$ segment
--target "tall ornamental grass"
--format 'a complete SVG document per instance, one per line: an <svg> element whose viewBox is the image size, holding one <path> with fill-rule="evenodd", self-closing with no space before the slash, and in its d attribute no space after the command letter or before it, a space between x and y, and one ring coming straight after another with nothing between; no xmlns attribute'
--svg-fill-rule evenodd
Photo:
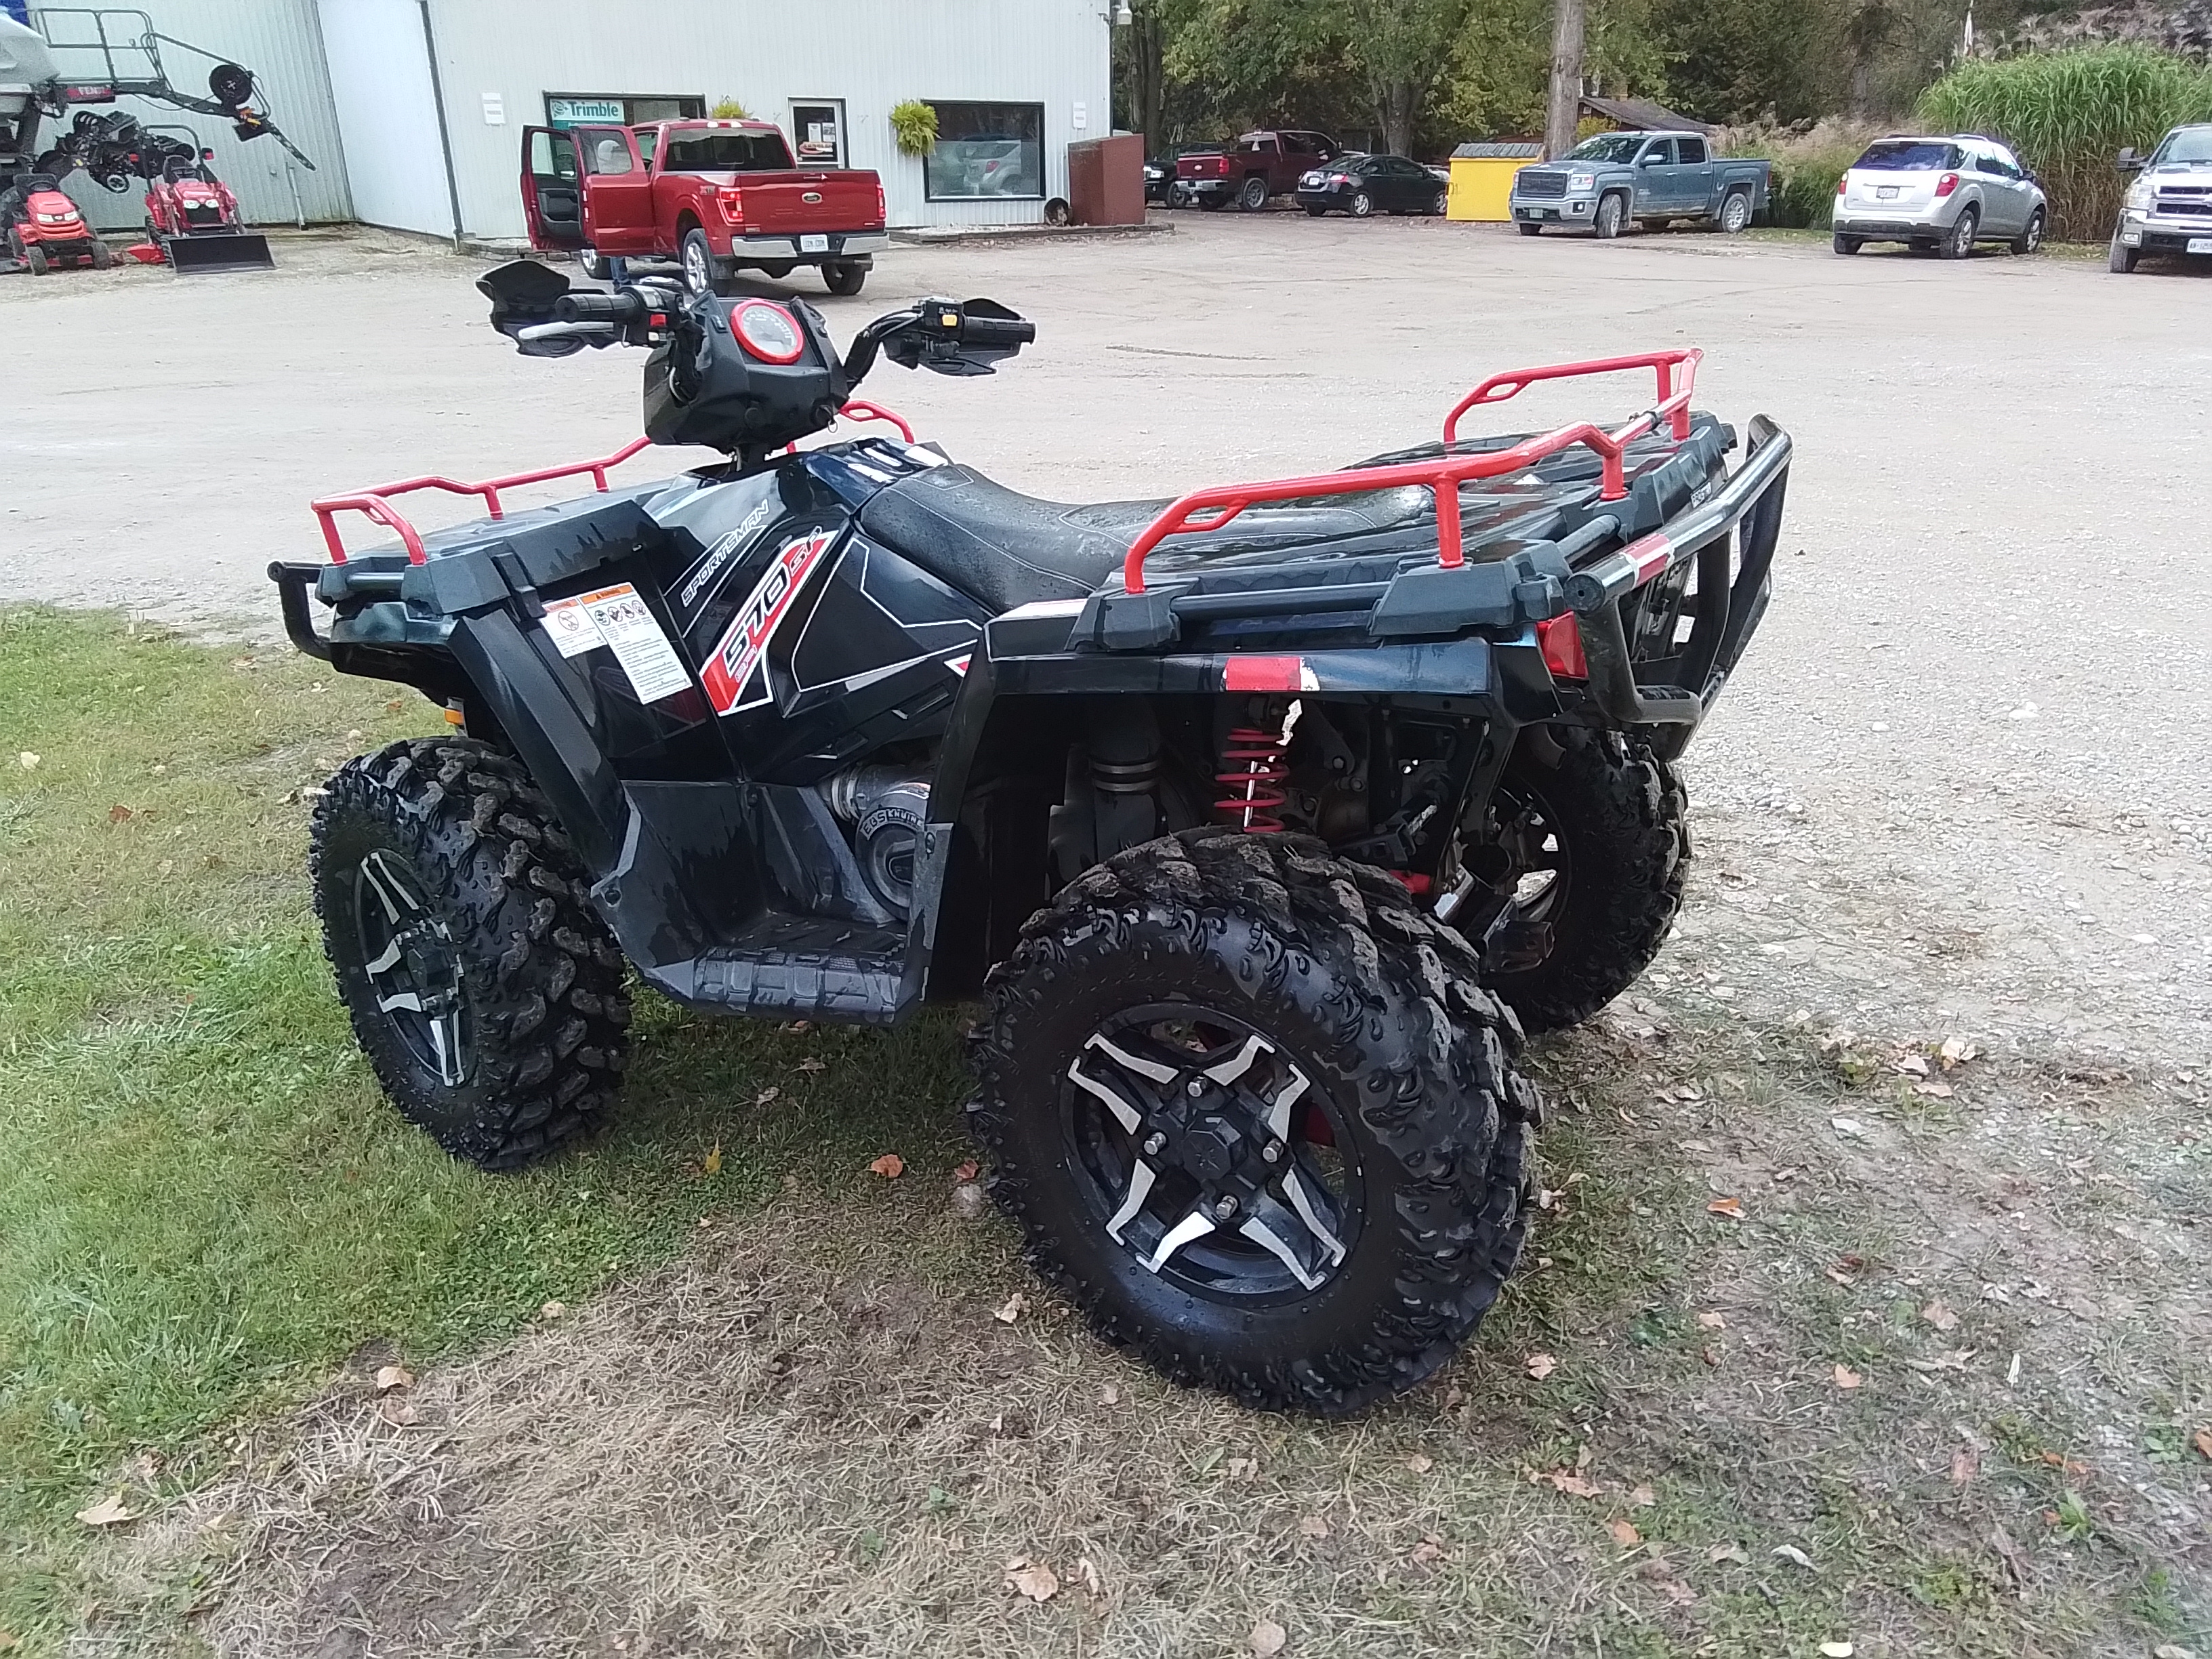
<svg viewBox="0 0 2212 1659"><path fill-rule="evenodd" d="M2009 143L2042 179L2051 209L2051 234L2064 240L2100 241L2111 235L2128 179L2114 167L2116 153L2127 145L2147 152L2173 124L2212 119L2212 72L2182 57L2135 44L2110 44L1961 64L1927 89L1919 100L1919 117L1932 131L1983 133Z"/></svg>

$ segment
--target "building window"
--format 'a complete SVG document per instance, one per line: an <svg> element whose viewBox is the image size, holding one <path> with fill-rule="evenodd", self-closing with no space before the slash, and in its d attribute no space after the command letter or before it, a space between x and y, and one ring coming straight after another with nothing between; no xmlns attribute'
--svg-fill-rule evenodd
<svg viewBox="0 0 2212 1659"><path fill-rule="evenodd" d="M926 195L930 200L1000 198L1041 199L1044 194L1043 145L1043 108L1042 105L930 101L938 120L938 143L924 161Z"/></svg>
<svg viewBox="0 0 2212 1659"><path fill-rule="evenodd" d="M559 130L581 125L636 125L666 120L703 118L706 106L703 96L600 94L548 94L545 99L548 125Z"/></svg>

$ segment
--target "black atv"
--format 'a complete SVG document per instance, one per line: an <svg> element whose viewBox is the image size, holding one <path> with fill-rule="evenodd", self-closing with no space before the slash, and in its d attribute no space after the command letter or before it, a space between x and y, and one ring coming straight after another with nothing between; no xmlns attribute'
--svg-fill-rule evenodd
<svg viewBox="0 0 2212 1659"><path fill-rule="evenodd" d="M1539 1102L1512 1066L1522 1034L1581 1019L1626 988L1657 951L1680 899L1689 842L1671 765L1735 665L1766 604L1791 444L1761 416L1733 474L1734 431L1689 406L1694 351L1512 373L1468 394L1437 442L1314 477L1210 489L1178 500L1063 506L1003 489L852 395L878 356L951 374L981 374L1035 338L1032 325L990 301L928 301L868 324L842 359L805 303L684 295L661 283L588 292L523 262L483 278L495 325L536 356L620 342L646 347L643 439L605 460L474 486L424 478L317 504L332 562L272 565L291 639L341 671L417 686L457 729L348 763L313 821L313 896L357 1036L392 1100L459 1158L516 1170L590 1129L615 1106L631 1019L625 963L659 992L702 1011L888 1024L930 1000L983 997L970 1121L1040 1272L1164 1372L1262 1404L1340 1412L1413 1385L1445 1361L1480 1319L1521 1250ZM1459 416L1544 379L1634 368L1656 373L1656 406L1619 427L1461 441ZM605 471L649 442L712 446L731 459L677 478L610 489ZM490 519L419 535L391 498L424 487L481 495ZM554 507L502 513L502 488L589 472L599 492ZM348 555L333 519L353 509L398 532L401 546ZM842 416L890 421L900 434L793 448Z"/></svg>

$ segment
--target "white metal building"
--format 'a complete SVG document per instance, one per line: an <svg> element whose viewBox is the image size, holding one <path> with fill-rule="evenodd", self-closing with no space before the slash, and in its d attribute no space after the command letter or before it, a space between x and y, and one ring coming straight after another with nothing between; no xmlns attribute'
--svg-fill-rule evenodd
<svg viewBox="0 0 2212 1659"><path fill-rule="evenodd" d="M884 178L891 224L1036 222L1048 198L1066 195L1066 145L1109 132L1111 0L662 0L653 5L608 5L605 0L317 0L356 214L366 222L444 234L511 238L525 234L518 179L525 126L704 114L726 98L776 124L822 164L872 168ZM937 106L940 143L928 162L897 153L889 118L892 106L910 99Z"/></svg>
<svg viewBox="0 0 2212 1659"><path fill-rule="evenodd" d="M155 29L256 70L276 122L318 165L301 170L269 139L240 145L222 121L130 101L142 120L195 128L256 223L348 219L445 237L518 238L525 234L519 182L525 128L702 115L725 99L781 125L806 161L876 170L884 180L892 225L1037 222L1048 200L1067 195L1067 144L1109 133L1110 40L1115 0L655 0L651 5L595 0L137 0ZM927 161L898 153L888 115L909 99L936 106L940 143ZM111 197L79 176L68 187L111 227L143 222L138 192ZM184 57L170 69L179 84L205 70L205 61Z"/></svg>

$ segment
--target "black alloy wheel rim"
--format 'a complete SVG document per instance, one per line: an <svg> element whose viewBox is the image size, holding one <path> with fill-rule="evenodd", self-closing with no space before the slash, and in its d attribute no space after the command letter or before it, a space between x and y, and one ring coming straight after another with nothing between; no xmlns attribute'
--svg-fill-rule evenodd
<svg viewBox="0 0 2212 1659"><path fill-rule="evenodd" d="M414 1062L432 1081L447 1087L458 1087L468 1079L470 1033L460 967L447 930L424 898L419 880L405 858L382 848L368 853L356 870L354 903L356 939L374 1004Z"/></svg>
<svg viewBox="0 0 2212 1659"><path fill-rule="evenodd" d="M1359 1237L1362 1176L1347 1126L1308 1066L1249 1022L1194 1002L1177 1002L1130 1008L1101 1023L1066 1068L1060 1090L1063 1132L1088 1219L1143 1270L1206 1301L1249 1308L1293 1302L1323 1289L1343 1267Z"/></svg>

